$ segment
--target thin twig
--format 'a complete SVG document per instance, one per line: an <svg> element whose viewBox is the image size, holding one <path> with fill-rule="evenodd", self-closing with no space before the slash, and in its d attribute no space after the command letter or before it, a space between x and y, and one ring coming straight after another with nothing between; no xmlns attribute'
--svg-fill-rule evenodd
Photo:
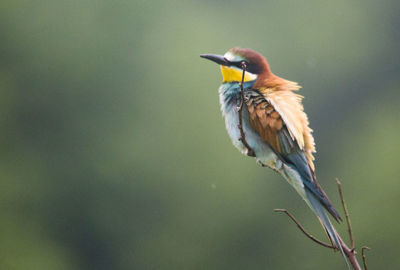
<svg viewBox="0 0 400 270"><path fill-rule="evenodd" d="M243 145L247 148L247 155L250 156L255 157L255 154L252 148L250 147L245 138L245 134L243 129L242 120L242 113L244 102L244 87L243 89L244 82L244 78L246 70L246 63L243 61L241 64L243 71L242 75L242 79L240 83L239 84L241 88L241 96L240 103L238 107L238 112L239 122L238 127L240 132L240 136L239 141L241 141Z"/></svg>
<svg viewBox="0 0 400 270"><path fill-rule="evenodd" d="M362 258L364 269L364 270L368 270L367 269L366 261L365 250L370 250L370 248L366 246L363 246L362 249Z"/></svg>
<svg viewBox="0 0 400 270"><path fill-rule="evenodd" d="M346 221L351 244L351 248L348 247L341 238L338 233L337 235L340 241L343 251L349 260L351 264L355 270L361 270L361 267L357 259L356 254L354 240L351 224L349 215L346 203L345 202L343 194L341 187L341 183L336 177L336 181L338 186L338 190L343 208L345 213Z"/></svg>
<svg viewBox="0 0 400 270"><path fill-rule="evenodd" d="M354 238L351 225L350 219L348 211L344 198L341 187L341 183L336 177L336 181L338 186L338 190L343 208L345 213L346 221L348 228L348 233L349 233L351 249L354 250L355 248Z"/></svg>
<svg viewBox="0 0 400 270"><path fill-rule="evenodd" d="M292 214L285 209L275 209L272 211L277 212L282 212L286 214L297 226L303 233L305 235L310 239L318 244L327 248L333 249L337 249L335 246L331 245L320 240L316 238L312 235L307 232L304 228L296 219Z"/></svg>

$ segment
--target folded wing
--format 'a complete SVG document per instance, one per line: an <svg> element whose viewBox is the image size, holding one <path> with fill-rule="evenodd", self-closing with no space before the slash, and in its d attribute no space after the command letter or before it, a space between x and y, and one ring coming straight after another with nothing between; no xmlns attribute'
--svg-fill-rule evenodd
<svg viewBox="0 0 400 270"><path fill-rule="evenodd" d="M297 170L301 176L305 185L319 200L322 204L332 215L337 221L341 220L339 215L332 205L327 196L318 183L314 171L314 166L313 162L314 158L312 154L315 150L314 140L311 134L312 130L308 127L309 123L301 102L302 97L290 91L274 91L266 88L257 90L251 88L245 92L245 100L249 113L250 121L251 125L260 136L274 151L283 162Z"/></svg>

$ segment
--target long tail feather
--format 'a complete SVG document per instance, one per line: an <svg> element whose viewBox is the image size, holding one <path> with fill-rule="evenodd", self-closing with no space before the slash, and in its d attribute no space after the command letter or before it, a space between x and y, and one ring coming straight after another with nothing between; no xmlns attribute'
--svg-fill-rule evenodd
<svg viewBox="0 0 400 270"><path fill-rule="evenodd" d="M323 202L316 195L318 194L307 186L307 180L303 179L302 178L295 168L288 166L283 166L279 171L286 180L294 187L301 197L305 200L308 205L316 215L323 226L333 244L337 246L345 260L348 267L350 269L349 263L340 243L339 237L328 216L326 208L324 208Z"/></svg>
<svg viewBox="0 0 400 270"><path fill-rule="evenodd" d="M308 200L309 201L305 200L321 222L333 243L338 247L341 253L344 258L349 269L350 269L350 265L349 264L346 256L343 250L339 240L338 235L327 215L326 211L319 201L310 191L306 190L306 195Z"/></svg>

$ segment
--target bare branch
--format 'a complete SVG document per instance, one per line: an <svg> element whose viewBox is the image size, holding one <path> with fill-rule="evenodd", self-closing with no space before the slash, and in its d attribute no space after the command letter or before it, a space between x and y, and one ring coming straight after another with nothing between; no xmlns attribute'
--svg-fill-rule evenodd
<svg viewBox="0 0 400 270"><path fill-rule="evenodd" d="M349 261L351 265L354 270L362 270L362 269L358 261L356 256L357 252L355 250L353 233L351 228L350 219L347 208L341 188L341 184L339 180L336 179L338 185L338 189L340 196L343 208L346 216L346 220L350 237L351 244L351 248L348 247L337 232L336 233L343 251L343 252ZM317 239L307 232L305 230L300 223L296 220L294 216L289 213L286 209L274 209L275 212L281 212L286 213L303 233L304 234L313 241L322 246L332 249L338 249L334 246L328 244ZM365 259L365 255L364 253L365 249L370 249L367 247L362 247L362 257L364 266L364 270L367 270Z"/></svg>
<svg viewBox="0 0 400 270"><path fill-rule="evenodd" d="M331 245L320 240L316 238L312 235L307 232L304 228L296 219L292 214L285 209L274 209L274 212L282 212L286 214L297 226L303 233L305 235L310 239L318 244L327 248L333 249L337 249L335 246Z"/></svg>
<svg viewBox="0 0 400 270"><path fill-rule="evenodd" d="M241 141L243 145L247 148L247 155L250 156L255 157L255 154L252 148L250 147L245 138L245 134L243 129L242 120L242 113L244 102L244 87L243 89L244 82L244 78L246 70L246 63L243 61L241 64L243 71L242 75L242 79L240 83L239 82L241 89L241 96L240 103L238 107L238 113L239 121L238 128L240 132L240 136L239 141Z"/></svg>
<svg viewBox="0 0 400 270"><path fill-rule="evenodd" d="M355 248L354 238L351 225L349 214L347 208L342 191L341 187L341 183L336 177L336 181L338 186L338 190L343 208L345 213L346 221L348 228L348 233L349 233L351 249L354 250Z"/></svg>
<svg viewBox="0 0 400 270"><path fill-rule="evenodd" d="M349 260L350 263L354 270L362 270L356 256L357 253L356 253L355 249L350 249L344 242L341 238L337 232L337 237L338 237L343 251L346 256Z"/></svg>

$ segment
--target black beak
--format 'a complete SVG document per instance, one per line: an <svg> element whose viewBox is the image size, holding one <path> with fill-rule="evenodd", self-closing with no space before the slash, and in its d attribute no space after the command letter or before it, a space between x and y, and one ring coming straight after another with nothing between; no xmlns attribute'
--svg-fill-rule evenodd
<svg viewBox="0 0 400 270"><path fill-rule="evenodd" d="M231 62L227 60L224 56L211 54L201 54L200 57L211 60L212 61L218 64L227 66L231 65Z"/></svg>

